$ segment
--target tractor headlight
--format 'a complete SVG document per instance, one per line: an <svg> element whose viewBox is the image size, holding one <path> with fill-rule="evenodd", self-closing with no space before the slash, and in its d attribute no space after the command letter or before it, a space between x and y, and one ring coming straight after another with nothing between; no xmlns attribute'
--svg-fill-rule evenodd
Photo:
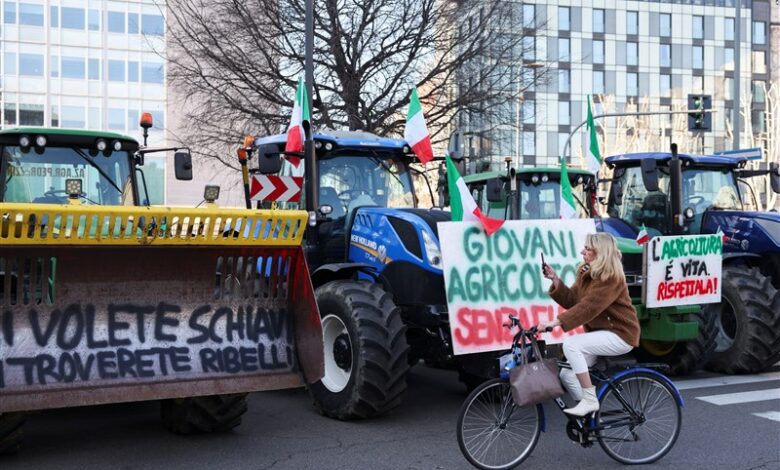
<svg viewBox="0 0 780 470"><path fill-rule="evenodd" d="M422 236L427 260L430 265L437 268L441 268L441 252L440 248L438 244L431 236L427 231L422 231Z"/></svg>
<svg viewBox="0 0 780 470"><path fill-rule="evenodd" d="M31 144L31 140L29 136L27 135L21 135L19 139L19 146L22 147L29 147Z"/></svg>
<svg viewBox="0 0 780 470"><path fill-rule="evenodd" d="M35 139L35 143L37 147L45 147L47 143L47 139L46 136L42 135L38 135Z"/></svg>

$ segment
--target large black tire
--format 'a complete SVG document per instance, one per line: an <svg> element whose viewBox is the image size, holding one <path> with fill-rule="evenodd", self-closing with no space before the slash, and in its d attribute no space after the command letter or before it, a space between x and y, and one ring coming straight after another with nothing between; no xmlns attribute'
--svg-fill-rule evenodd
<svg viewBox="0 0 780 470"><path fill-rule="evenodd" d="M780 358L780 291L774 288L769 277L763 275L758 268L742 266L724 266L722 273L722 303L709 305L705 309L714 312L718 319L718 335L716 349L706 367L711 370L730 374L747 373L757 373L775 364Z"/></svg>
<svg viewBox="0 0 780 470"><path fill-rule="evenodd" d="M325 377L309 387L315 406L323 415L343 420L370 418L378 416L398 406L406 389L406 377L409 367L407 358L408 347L405 335L406 328L401 318L400 311L388 293L379 285L365 281L340 280L330 282L316 289L317 302L323 321L323 330L325 365Z"/></svg>
<svg viewBox="0 0 780 470"><path fill-rule="evenodd" d="M247 394L232 394L228 395L219 395L170 399L161 401L161 415L164 426L174 433L185 435L228 431L241 424L242 416L248 409L246 398Z"/></svg>
<svg viewBox="0 0 780 470"><path fill-rule="evenodd" d="M17 412L15 413L0 413L0 455L7 455L16 453L19 449L23 438L23 425L25 421L25 414Z"/></svg>
<svg viewBox="0 0 780 470"><path fill-rule="evenodd" d="M714 312L703 310L696 314L687 315L686 321L697 321L699 325L699 332L697 337L691 340L671 342L651 341L642 340L639 347L634 350L634 354L639 362L660 362L669 365L671 375L685 375L701 368L708 362L715 350L718 327L718 318Z"/></svg>

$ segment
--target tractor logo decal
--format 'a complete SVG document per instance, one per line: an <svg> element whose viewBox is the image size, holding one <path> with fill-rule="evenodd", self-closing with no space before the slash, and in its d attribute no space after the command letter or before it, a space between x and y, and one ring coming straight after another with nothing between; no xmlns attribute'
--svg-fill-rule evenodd
<svg viewBox="0 0 780 470"><path fill-rule="evenodd" d="M378 249L378 255L379 261L384 264L387 256L387 250L385 246L386 245L380 245Z"/></svg>
<svg viewBox="0 0 780 470"><path fill-rule="evenodd" d="M391 262L391 258L387 257L387 248L383 245L377 245L376 242L357 235L351 235L351 245L364 251L368 259L373 262L378 262L384 264Z"/></svg>

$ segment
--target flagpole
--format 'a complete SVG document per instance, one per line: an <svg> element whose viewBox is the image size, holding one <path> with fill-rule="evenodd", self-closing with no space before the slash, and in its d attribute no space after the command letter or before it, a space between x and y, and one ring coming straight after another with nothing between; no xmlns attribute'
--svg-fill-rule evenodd
<svg viewBox="0 0 780 470"><path fill-rule="evenodd" d="M312 123L313 119L312 94L314 77L313 68L314 24L314 0L306 0L305 7L305 87L310 120L309 125L305 126L304 159L306 209L310 214L309 227L316 225L316 217L318 206L318 177L312 135ZM308 235L308 241L313 245L316 241L316 230L311 229ZM311 217L312 212L315 216Z"/></svg>

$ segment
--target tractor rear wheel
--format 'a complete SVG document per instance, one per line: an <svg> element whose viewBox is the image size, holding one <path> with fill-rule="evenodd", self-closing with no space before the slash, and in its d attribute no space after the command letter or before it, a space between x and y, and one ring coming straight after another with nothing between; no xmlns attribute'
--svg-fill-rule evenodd
<svg viewBox="0 0 780 470"><path fill-rule="evenodd" d="M19 450L23 437L23 425L25 421L25 414L18 412L13 413L0 413L0 455L14 454Z"/></svg>
<svg viewBox="0 0 780 470"><path fill-rule="evenodd" d="M161 415L164 426L174 433L186 435L227 431L241 424L242 416L248 409L246 400L247 394L232 394L170 399L161 401Z"/></svg>
<svg viewBox="0 0 780 470"><path fill-rule="evenodd" d="M717 317L713 312L701 311L699 313L688 315L686 321L696 321L699 327L697 337L689 340L668 342L648 340L641 340L639 348L635 349L634 354L639 362L661 362L670 366L670 375L685 375L701 368L705 365L714 352L718 330Z"/></svg>
<svg viewBox="0 0 780 470"><path fill-rule="evenodd" d="M309 390L317 409L324 415L343 420L376 417L400 405L402 395L406 388L406 377L409 367L407 358L408 348L405 336L406 328L401 318L400 311L388 293L379 285L365 281L339 280L330 282L316 289L315 294L322 319L325 371L323 378L310 386Z"/></svg>
<svg viewBox="0 0 780 470"><path fill-rule="evenodd" d="M718 334L715 352L706 367L710 370L732 374L739 373L756 373L770 367L780 359L780 291L774 288L769 277L763 275L758 268L739 266L724 266L722 272L722 303L709 305L704 309L714 312L718 320Z"/></svg>

